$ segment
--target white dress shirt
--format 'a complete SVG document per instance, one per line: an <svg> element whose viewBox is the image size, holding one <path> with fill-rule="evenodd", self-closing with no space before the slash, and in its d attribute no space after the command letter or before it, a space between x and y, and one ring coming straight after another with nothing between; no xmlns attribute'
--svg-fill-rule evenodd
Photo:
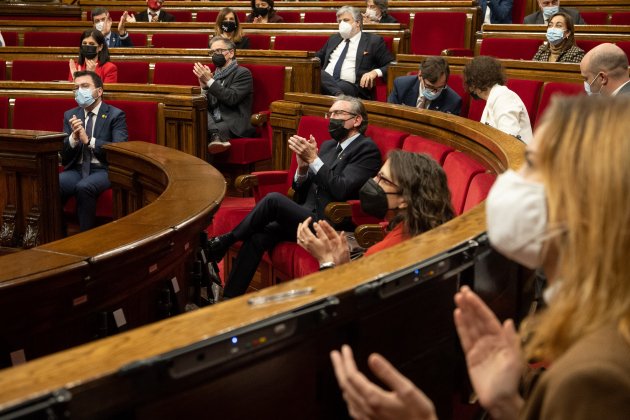
<svg viewBox="0 0 630 420"><path fill-rule="evenodd" d="M484 108L480 122L489 125L518 138L527 144L530 143L533 137L531 125L528 113L524 104L518 95L506 87L498 84L492 87L485 108Z"/></svg>

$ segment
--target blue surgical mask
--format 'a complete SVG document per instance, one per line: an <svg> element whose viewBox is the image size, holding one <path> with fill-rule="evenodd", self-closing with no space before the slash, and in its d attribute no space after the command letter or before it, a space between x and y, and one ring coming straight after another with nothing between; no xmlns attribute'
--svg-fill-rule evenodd
<svg viewBox="0 0 630 420"><path fill-rule="evenodd" d="M563 41L564 37L564 30L559 28L549 28L547 31L546 35L547 39L551 45L557 45L561 43Z"/></svg>
<svg viewBox="0 0 630 420"><path fill-rule="evenodd" d="M80 88L75 91L75 99L78 105L82 108L86 108L93 104L97 100L93 96L92 89L88 88Z"/></svg>
<svg viewBox="0 0 630 420"><path fill-rule="evenodd" d="M425 98L430 101L437 99L440 95L442 93L443 89L439 89L436 91L430 90L425 87L424 82L423 84L423 89L422 93Z"/></svg>
<svg viewBox="0 0 630 420"><path fill-rule="evenodd" d="M555 6L543 7L542 9L545 20L549 20L554 14L558 13L559 9L559 6L557 5Z"/></svg>
<svg viewBox="0 0 630 420"><path fill-rule="evenodd" d="M603 86L600 86L600 91L596 92L592 92L591 89L592 84L599 78L600 74L598 73L593 80L589 83L588 81L584 81L584 89L587 94L587 95L591 96L592 95L599 95Z"/></svg>

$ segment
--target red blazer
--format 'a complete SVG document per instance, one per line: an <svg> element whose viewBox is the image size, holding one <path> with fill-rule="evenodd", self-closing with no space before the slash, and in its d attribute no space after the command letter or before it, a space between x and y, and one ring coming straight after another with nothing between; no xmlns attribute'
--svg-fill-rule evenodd
<svg viewBox="0 0 630 420"><path fill-rule="evenodd" d="M99 75L104 83L117 83L117 67L114 63L110 62L106 62L103 66L97 65L95 69L95 73ZM80 67L76 61L75 62L78 70L85 70L85 64ZM69 82L74 80L73 74L70 73L68 78Z"/></svg>

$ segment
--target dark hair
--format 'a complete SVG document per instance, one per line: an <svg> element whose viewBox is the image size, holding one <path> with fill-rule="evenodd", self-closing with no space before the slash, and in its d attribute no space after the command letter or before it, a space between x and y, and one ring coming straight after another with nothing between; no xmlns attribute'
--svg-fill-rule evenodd
<svg viewBox="0 0 630 420"><path fill-rule="evenodd" d="M274 0L262 0L260 1L265 1L269 6L269 11L268 16L272 16L275 12L274 7ZM257 0L251 0L251 5L252 15L253 15L255 11L256 5Z"/></svg>
<svg viewBox="0 0 630 420"><path fill-rule="evenodd" d="M97 7L92 10L91 15L92 21L93 21L95 16L100 16L98 15L107 14L109 17L109 13L108 10L102 7Z"/></svg>
<svg viewBox="0 0 630 420"><path fill-rule="evenodd" d="M375 6L377 6L380 10L382 16L384 16L387 14L388 8L388 0L373 0Z"/></svg>
<svg viewBox="0 0 630 420"><path fill-rule="evenodd" d="M237 14L234 10L229 7L224 7L219 13L215 22L214 29L214 36L219 36L224 32L221 28L221 25L224 21L226 16L231 12L234 16L236 25L236 29L231 39L235 44L241 41L243 37L243 33L241 25Z"/></svg>
<svg viewBox="0 0 630 420"><path fill-rule="evenodd" d="M351 112L362 117L362 121L357 130L362 134L364 134L367 128L368 124L368 115L365 107L361 100L355 97L350 96L341 94L336 97L334 102L344 101L351 103Z"/></svg>
<svg viewBox="0 0 630 420"><path fill-rule="evenodd" d="M103 34L99 31L95 29L90 29L83 32L81 36L80 42L79 59L78 61L79 65L83 65L86 59L81 49L82 42L85 38L92 37L98 45L103 47L97 56L99 65L101 66L110 61L108 47Z"/></svg>
<svg viewBox="0 0 630 420"><path fill-rule="evenodd" d="M445 58L438 56L430 56L424 59L420 65L420 69L422 78L427 80L432 83L435 83L442 75L446 75L446 80L447 82L450 74L449 64Z"/></svg>
<svg viewBox="0 0 630 420"><path fill-rule="evenodd" d="M96 88L103 88L103 82L99 75L96 73L92 71L84 70L80 70L73 73L73 79L75 79L82 76L90 76Z"/></svg>
<svg viewBox="0 0 630 420"><path fill-rule="evenodd" d="M221 36L214 36L209 42L209 48L211 49L212 44L216 42L222 41L226 45L227 49L232 50L236 53L236 48L235 43L231 40L227 38L225 38Z"/></svg>
<svg viewBox="0 0 630 420"><path fill-rule="evenodd" d="M476 88L483 91L492 88L495 84L505 85L507 79L501 62L496 58L488 56L477 56L470 61L464 68L463 74L464 76L464 84L468 90Z"/></svg>
<svg viewBox="0 0 630 420"><path fill-rule="evenodd" d="M398 213L390 222L389 228L393 229L396 225L402 222L408 235L414 236L434 228L451 219L455 216L451 202L451 195L448 187L446 174L440 165L428 155L394 149L388 155L392 180L399 186L402 197L407 204L406 208L401 209Z"/></svg>

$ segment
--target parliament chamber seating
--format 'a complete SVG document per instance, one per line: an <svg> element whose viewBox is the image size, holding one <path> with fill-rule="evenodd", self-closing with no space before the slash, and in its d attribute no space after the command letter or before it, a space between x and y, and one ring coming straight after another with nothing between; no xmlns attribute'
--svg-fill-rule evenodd
<svg viewBox="0 0 630 420"><path fill-rule="evenodd" d="M630 12L614 12L616 13L612 13L611 20L611 24L614 25L630 25Z"/></svg>
<svg viewBox="0 0 630 420"><path fill-rule="evenodd" d="M284 11L281 13L277 13L284 19L282 20L286 23L301 23L302 21L302 13L298 11ZM243 19L242 22L245 22L245 19Z"/></svg>
<svg viewBox="0 0 630 420"><path fill-rule="evenodd" d="M15 32L9 31L7 32L2 32L2 35L5 42L5 46L17 46L18 44L18 34Z"/></svg>
<svg viewBox="0 0 630 420"><path fill-rule="evenodd" d="M606 12L582 11L581 10L580 14L584 20L588 25L604 25L608 24L608 13Z"/></svg>
<svg viewBox="0 0 630 420"><path fill-rule="evenodd" d="M574 95L584 95L585 93L583 84L579 83L548 82L547 82L543 86L540 96L540 100L537 113L535 119L529 117L532 122L532 127L536 126L540 120L545 110L550 103L553 96L558 95L563 95L567 96Z"/></svg>
<svg viewBox="0 0 630 420"><path fill-rule="evenodd" d="M422 55L440 55L443 50L453 48L466 49L471 47L466 44L467 26L471 24L468 20L467 14L463 12L417 12L414 17L413 27L411 31L410 50L411 54Z"/></svg>
<svg viewBox="0 0 630 420"><path fill-rule="evenodd" d="M304 15L304 23L337 23L336 11L307 11Z"/></svg>
<svg viewBox="0 0 630 420"><path fill-rule="evenodd" d="M180 33L156 33L153 34L151 43L154 48L208 48L209 36L208 34Z"/></svg>
<svg viewBox="0 0 630 420"><path fill-rule="evenodd" d="M24 33L24 47L50 47L55 46L76 47L78 51L81 42L80 40L82 31L75 32L28 32Z"/></svg>
<svg viewBox="0 0 630 420"><path fill-rule="evenodd" d="M148 62L120 61L116 61L115 63L118 69L118 83L135 83L144 84L149 83L149 77L150 67Z"/></svg>
<svg viewBox="0 0 630 420"><path fill-rule="evenodd" d="M542 43L542 40L534 39L493 38L482 39L481 43L479 55L483 55L492 56L501 59L531 60L537 52L539 47Z"/></svg>

